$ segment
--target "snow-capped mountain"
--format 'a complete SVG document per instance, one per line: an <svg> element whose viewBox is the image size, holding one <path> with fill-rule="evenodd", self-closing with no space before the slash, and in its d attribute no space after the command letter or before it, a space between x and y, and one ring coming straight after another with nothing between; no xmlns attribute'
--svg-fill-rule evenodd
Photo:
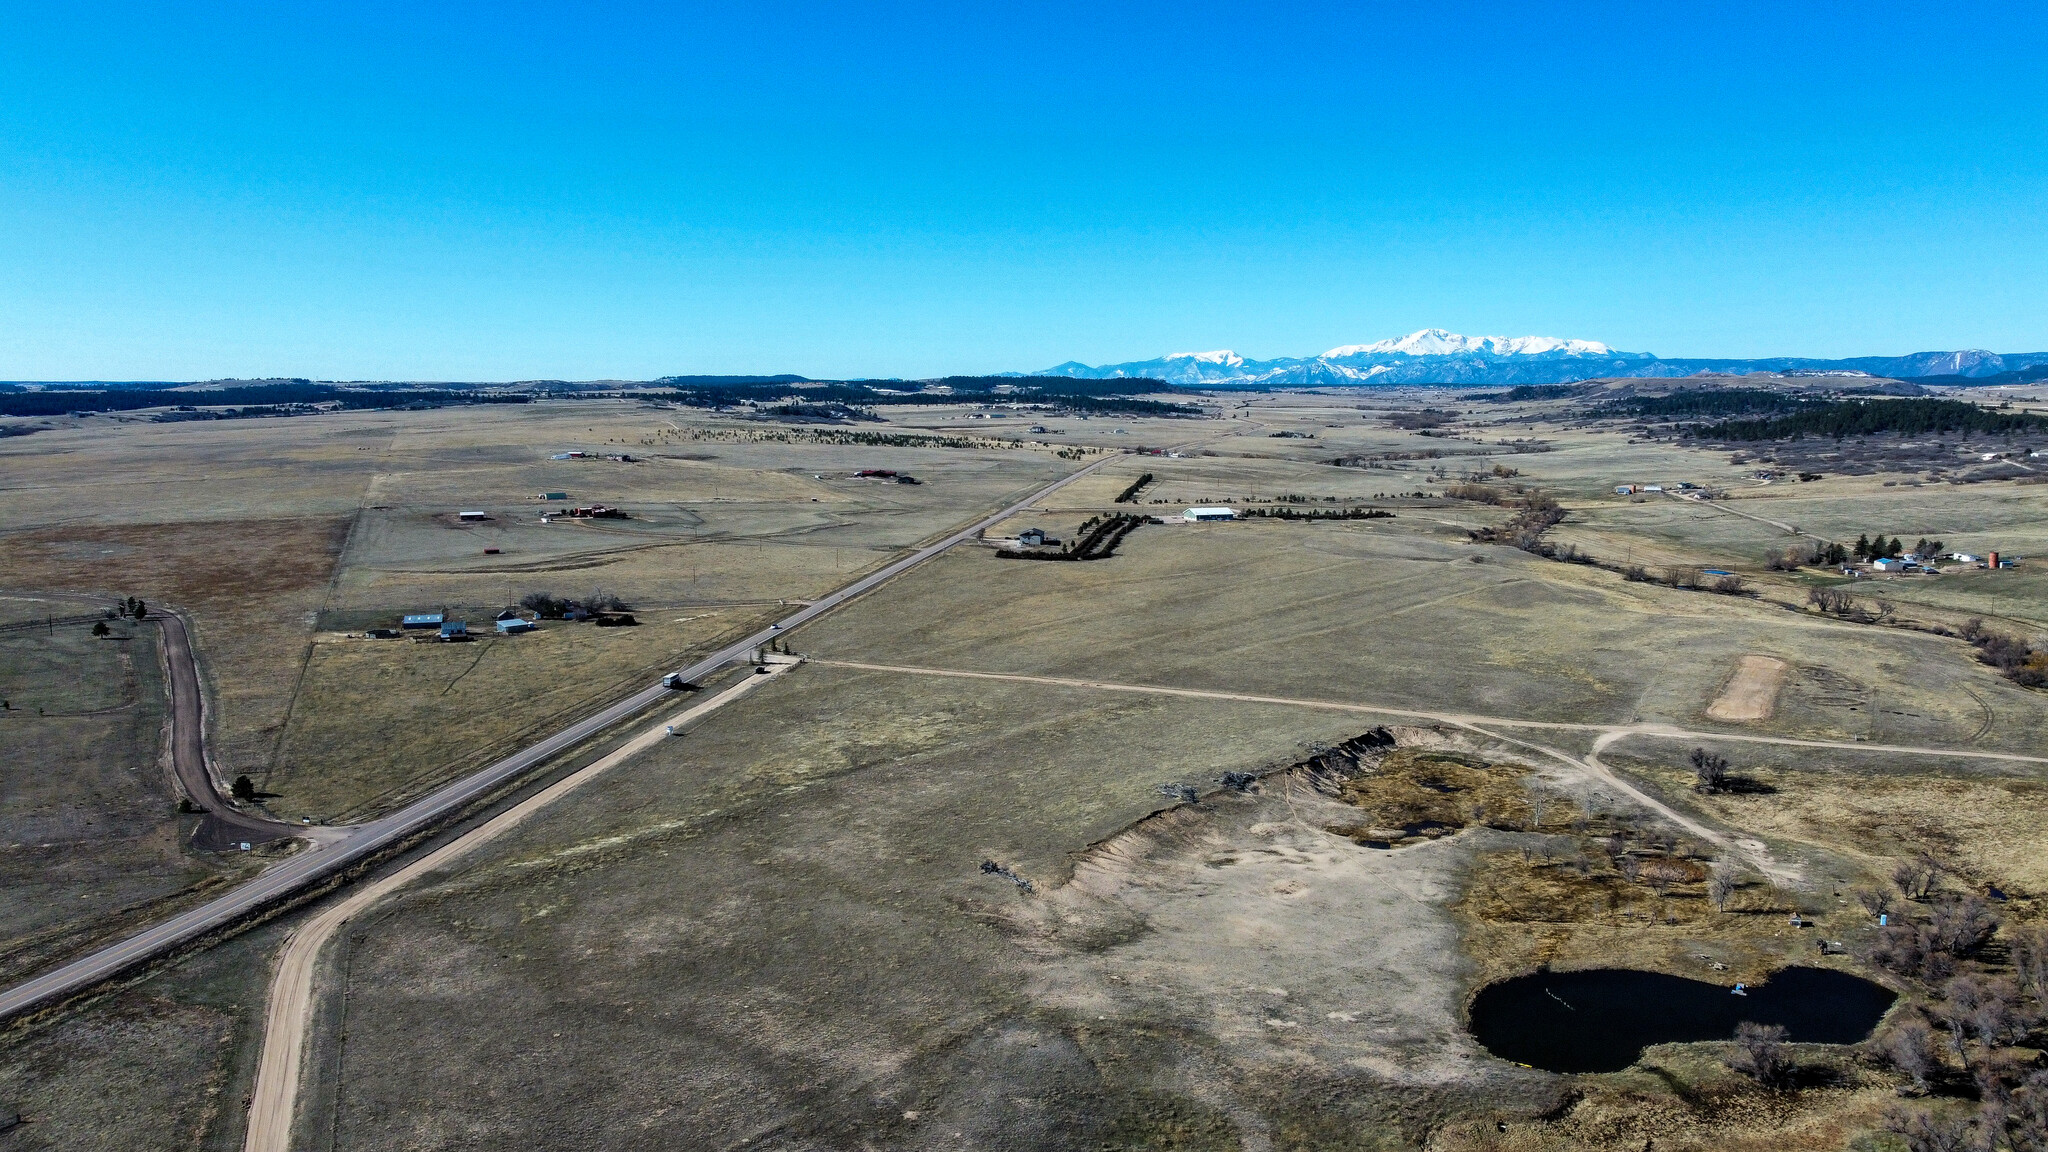
<svg viewBox="0 0 2048 1152"><path fill-rule="evenodd" d="M1254 360L1230 351L1176 353L1148 360L1093 366L1070 361L1032 375L1103 379L1147 377L1185 386L1227 388L1382 385L1420 383L1495 385L1561 383L1604 377L1677 377L1704 371L1723 372L1846 371L1905 378L1939 375L1981 377L2048 361L2048 354L1999 354L1976 350L1830 360L1800 358L1738 359L1663 359L1649 353L1618 351L1597 341L1539 336L1466 336L1434 328L1372 343L1337 346L1318 356Z"/></svg>
<svg viewBox="0 0 2048 1152"><path fill-rule="evenodd" d="M1490 356L1535 355L1554 352L1576 355L1605 356L1612 351L1607 345L1592 341L1534 336L1511 338L1490 336L1469 337L1433 328L1420 330L1403 337L1361 345L1346 345L1324 352L1320 358L1338 360L1365 355L1400 354L1412 357L1475 354Z"/></svg>
<svg viewBox="0 0 2048 1152"><path fill-rule="evenodd" d="M1173 354L1149 360L1091 367L1071 361L1035 374L1091 378L1151 377L1182 385L1222 387L1255 387L1294 384L1338 385L1424 382L1513 383L1584 379L1655 358L1645 353L1617 352L1598 342L1548 337L1469 337L1439 329L1425 329L1395 339L1336 347L1318 356L1252 361L1230 351Z"/></svg>

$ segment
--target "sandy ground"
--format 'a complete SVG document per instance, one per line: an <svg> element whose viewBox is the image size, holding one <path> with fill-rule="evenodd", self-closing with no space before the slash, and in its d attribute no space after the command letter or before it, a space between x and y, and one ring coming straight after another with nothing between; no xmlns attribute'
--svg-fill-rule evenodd
<svg viewBox="0 0 2048 1152"><path fill-rule="evenodd" d="M1728 722L1752 722L1768 718L1774 710L1777 694L1783 683L1789 667L1785 661L1770 656L1748 655L1742 657L1735 672L1716 699L1707 707L1706 714L1711 719Z"/></svg>

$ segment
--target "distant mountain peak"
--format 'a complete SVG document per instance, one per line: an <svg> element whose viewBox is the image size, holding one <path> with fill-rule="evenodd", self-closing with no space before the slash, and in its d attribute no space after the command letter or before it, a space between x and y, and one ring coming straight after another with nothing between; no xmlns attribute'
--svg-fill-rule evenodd
<svg viewBox="0 0 2048 1152"><path fill-rule="evenodd" d="M1036 374L1098 379L1148 377L1186 386L1232 388L1369 385L1420 383L1501 385L1568 382L1599 377L1668 377L1697 372L1844 370L1898 378L1942 375L1974 378L2048 362L2048 353L1994 353L1972 350L1830 360L1783 357L1753 360L1663 359L1649 353L1618 351L1598 341L1541 336L1466 336L1438 328L1426 328L1395 338L1336 347L1318 356L1250 360L1232 351L1180 352L1147 360L1095 366L1070 361Z"/></svg>
<svg viewBox="0 0 2048 1152"><path fill-rule="evenodd" d="M1412 356L1465 355L1502 356L1537 355L1559 353L1566 355L1601 356L1614 354L1607 345L1593 341L1540 336L1508 337L1491 336L1469 337L1437 328L1427 328L1396 338L1373 343L1341 346L1323 353L1322 359L1339 360L1361 356L1395 354Z"/></svg>

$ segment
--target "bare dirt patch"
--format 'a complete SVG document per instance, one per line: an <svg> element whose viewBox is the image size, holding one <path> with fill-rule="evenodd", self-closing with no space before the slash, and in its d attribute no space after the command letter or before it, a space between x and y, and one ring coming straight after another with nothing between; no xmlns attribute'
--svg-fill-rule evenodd
<svg viewBox="0 0 2048 1152"><path fill-rule="evenodd" d="M1789 667L1785 661L1774 657L1755 655L1747 655L1741 658L1736 671L1706 711L1708 718L1730 722L1754 722L1768 718L1774 711L1777 694L1785 679Z"/></svg>

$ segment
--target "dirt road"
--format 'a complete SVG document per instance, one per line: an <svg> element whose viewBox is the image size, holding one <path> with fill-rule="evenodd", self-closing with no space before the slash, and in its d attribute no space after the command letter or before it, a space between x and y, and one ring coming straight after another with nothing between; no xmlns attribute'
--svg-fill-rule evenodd
<svg viewBox="0 0 2048 1152"><path fill-rule="evenodd" d="M304 834L299 827L239 809L221 794L207 762L204 747L205 708L196 663L183 618L159 611L147 617L158 624L163 640L162 649L169 680L172 770L184 795L207 812L193 835L192 845L200 850L233 851L241 844L259 844Z"/></svg>
<svg viewBox="0 0 2048 1152"><path fill-rule="evenodd" d="M1621 740L1634 738L1736 742L1991 760L2048 765L2048 757L1974 750L1827 741L1691 730L1669 725L1644 724L1610 725L1541 721L1370 704L1065 678L814 659L817 665L890 673L1021 682L1097 690L1291 706L1429 721L1455 726L1536 752L1573 768L1616 794L1623 795L1700 839L1746 857L1759 871L1783 883L1797 879L1797 871L1773 859L1761 840L1732 837L1683 814L1621 777L1599 759L1599 753ZM1598 734L1592 749L1585 757L1493 730L1503 728L1576 731Z"/></svg>
<svg viewBox="0 0 2048 1152"><path fill-rule="evenodd" d="M288 898L454 814L551 758L636 715L673 692L659 682L386 816L356 826L340 838L299 830L315 841L315 849L276 863L240 888L37 978L0 992L0 1020L79 992ZM689 684L743 657L799 625L970 539L1121 456L1106 456L957 531L847 585L758 632L717 651L675 674Z"/></svg>
<svg viewBox="0 0 2048 1152"><path fill-rule="evenodd" d="M777 657L768 675L749 675L698 705L648 727L621 747L445 845L390 874L356 888L345 898L320 912L291 934L280 959L267 1006L262 1054L253 1091L244 1152L288 1152L313 999L313 980L321 950L341 927L389 895L426 874L441 869L497 839L592 780L690 724L740 698L794 666L798 661Z"/></svg>

